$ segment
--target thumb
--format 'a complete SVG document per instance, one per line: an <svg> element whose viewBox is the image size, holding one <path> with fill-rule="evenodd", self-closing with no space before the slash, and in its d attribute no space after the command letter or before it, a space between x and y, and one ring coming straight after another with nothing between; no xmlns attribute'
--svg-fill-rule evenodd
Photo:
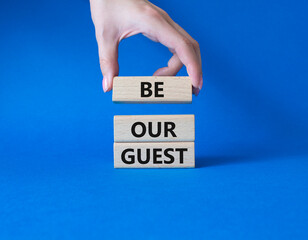
<svg viewBox="0 0 308 240"><path fill-rule="evenodd" d="M109 39L103 39L100 41L98 41L99 55L101 71L103 75L103 80L102 84L104 92L110 91L112 89L114 76L117 76L119 72L118 57L118 42L117 40Z"/></svg>

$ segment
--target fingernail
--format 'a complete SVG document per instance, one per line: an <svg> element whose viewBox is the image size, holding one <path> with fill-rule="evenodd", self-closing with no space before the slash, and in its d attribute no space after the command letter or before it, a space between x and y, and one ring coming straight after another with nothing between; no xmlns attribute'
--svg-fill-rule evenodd
<svg viewBox="0 0 308 240"><path fill-rule="evenodd" d="M103 80L103 91L106 92L107 92L108 88L107 80L105 77Z"/></svg>
<svg viewBox="0 0 308 240"><path fill-rule="evenodd" d="M201 90L203 85L203 77L201 73L200 78L199 82L200 80L199 85L198 87L200 91Z"/></svg>

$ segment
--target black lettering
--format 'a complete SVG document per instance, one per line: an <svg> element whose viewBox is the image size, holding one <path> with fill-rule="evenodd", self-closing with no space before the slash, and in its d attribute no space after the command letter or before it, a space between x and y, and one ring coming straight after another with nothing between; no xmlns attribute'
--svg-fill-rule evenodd
<svg viewBox="0 0 308 240"><path fill-rule="evenodd" d="M155 97L164 97L164 94L163 93L159 94L159 91L163 91L163 88L159 88L159 85L163 85L165 83L161 82L155 82Z"/></svg>
<svg viewBox="0 0 308 240"><path fill-rule="evenodd" d="M168 132L170 132L170 134L174 137L176 137L176 135L174 131L172 130L174 130L176 125L175 124L174 122L165 122L164 126L165 124L164 131L165 129L164 136L167 137L168 137Z"/></svg>
<svg viewBox="0 0 308 240"><path fill-rule="evenodd" d="M161 122L158 122L157 125L157 132L155 135L153 132L153 123L151 122L149 122L149 135L154 138L157 137L159 137L161 133Z"/></svg>
<svg viewBox="0 0 308 240"><path fill-rule="evenodd" d="M157 158L161 158L162 156L162 155L158 153L162 151L162 149L158 148L154 148L153 151L153 163L156 164L162 164L162 161L158 161Z"/></svg>
<svg viewBox="0 0 308 240"><path fill-rule="evenodd" d="M174 161L174 156L173 156L170 154L168 153L172 151L173 153L173 148L168 148L164 150L164 155L170 159L170 161L164 160L164 163L167 164L172 164Z"/></svg>
<svg viewBox="0 0 308 240"><path fill-rule="evenodd" d="M152 84L149 82L141 82L141 97L150 97L152 94L152 89L151 91Z"/></svg>
<svg viewBox="0 0 308 240"><path fill-rule="evenodd" d="M131 130L131 131L133 135L134 136L138 138L143 137L145 135L146 131L146 127L144 123L140 122L136 122L132 125ZM139 134L136 133L136 128L139 124L140 125L142 129L141 133Z"/></svg>
<svg viewBox="0 0 308 240"><path fill-rule="evenodd" d="M137 158L139 163L141 164L145 164L149 163L150 159L150 149L146 149L146 159L144 160L141 159L141 149L137 149Z"/></svg>
<svg viewBox="0 0 308 240"><path fill-rule="evenodd" d="M131 160L129 161L127 160L125 156L126 156L126 153L130 152L134 152L134 149L129 148L127 149L126 149L122 152L121 156L121 160L126 164L133 164L135 163L135 159L134 155L130 155L127 157Z"/></svg>
<svg viewBox="0 0 308 240"><path fill-rule="evenodd" d="M184 152L189 150L186 148L178 148L174 150L179 152L179 158L180 164L183 164L184 162Z"/></svg>

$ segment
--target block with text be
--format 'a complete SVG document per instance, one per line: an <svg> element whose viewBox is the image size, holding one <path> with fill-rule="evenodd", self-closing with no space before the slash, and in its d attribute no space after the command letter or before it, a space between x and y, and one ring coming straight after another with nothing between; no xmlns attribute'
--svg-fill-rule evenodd
<svg viewBox="0 0 308 240"><path fill-rule="evenodd" d="M191 103L192 99L192 86L189 77L180 77L158 76L153 76L151 77L114 77L113 82L113 94L112 98L114 102L142 103Z"/></svg>

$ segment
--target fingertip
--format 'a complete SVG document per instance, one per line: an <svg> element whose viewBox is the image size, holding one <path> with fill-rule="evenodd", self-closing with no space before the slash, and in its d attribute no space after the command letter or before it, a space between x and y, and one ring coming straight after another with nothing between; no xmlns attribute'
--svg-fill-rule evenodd
<svg viewBox="0 0 308 240"><path fill-rule="evenodd" d="M168 73L168 68L166 67L162 67L164 68L160 68L156 70L153 74L153 76L169 76L173 74L170 74L170 70Z"/></svg>
<svg viewBox="0 0 308 240"><path fill-rule="evenodd" d="M191 80L192 84L195 88L197 88L199 87L202 80L202 72L199 67L200 66L195 65L191 64L193 65L186 66L186 69L189 76Z"/></svg>
<svg viewBox="0 0 308 240"><path fill-rule="evenodd" d="M173 68L169 67L162 67L164 68L160 68L154 72L153 76L175 76L177 74L178 70L178 69Z"/></svg>
<svg viewBox="0 0 308 240"><path fill-rule="evenodd" d="M200 89L198 88L194 88L193 86L193 90L192 90L194 95L197 96L199 95Z"/></svg>
<svg viewBox="0 0 308 240"><path fill-rule="evenodd" d="M104 77L103 80L102 84L103 88L103 89L105 93L111 90L112 90L113 86L113 77Z"/></svg>
<svg viewBox="0 0 308 240"><path fill-rule="evenodd" d="M104 78L103 81L103 89L105 93L111 90L110 84L107 78Z"/></svg>
<svg viewBox="0 0 308 240"><path fill-rule="evenodd" d="M159 69L157 70L153 73L153 76L160 76L161 74L160 75L161 70Z"/></svg>
<svg viewBox="0 0 308 240"><path fill-rule="evenodd" d="M105 91L106 93L108 89L107 85L107 82L105 78L102 80L102 85L104 93Z"/></svg>

